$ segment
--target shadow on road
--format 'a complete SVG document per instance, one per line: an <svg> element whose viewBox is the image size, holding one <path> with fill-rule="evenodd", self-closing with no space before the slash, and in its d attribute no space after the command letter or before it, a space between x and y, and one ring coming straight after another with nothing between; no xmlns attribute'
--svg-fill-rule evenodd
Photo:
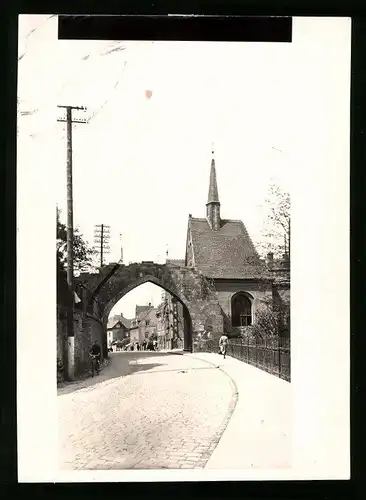
<svg viewBox="0 0 366 500"><path fill-rule="evenodd" d="M67 382L57 387L57 395L63 395L92 387L98 384L104 383L116 378L121 378L139 372L151 370L156 367L166 365L163 361L164 357L171 355L170 353L136 351L128 352L121 351L123 352L110 353L107 366L105 366L99 374L92 378L90 374L84 378L70 382ZM150 358L157 358L157 357L161 358L162 363L146 363L140 361L142 360L147 360Z"/></svg>
<svg viewBox="0 0 366 500"><path fill-rule="evenodd" d="M143 364L131 364L130 367L131 372L129 373L134 374L138 372L150 370L159 366L163 366L163 364L157 363L147 363Z"/></svg>

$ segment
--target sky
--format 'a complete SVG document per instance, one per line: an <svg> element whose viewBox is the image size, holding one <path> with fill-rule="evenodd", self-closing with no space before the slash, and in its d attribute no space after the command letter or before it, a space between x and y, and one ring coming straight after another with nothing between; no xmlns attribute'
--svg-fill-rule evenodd
<svg viewBox="0 0 366 500"><path fill-rule="evenodd" d="M255 243L261 241L266 212L263 206L270 184L275 183L290 192L290 177L293 154L292 145L296 93L293 79L299 63L292 44L254 43L61 41L53 55L57 62L58 75L49 91L56 104L87 106L86 112L75 112L75 117L87 117L89 123L73 125L73 180L74 222L89 243L93 244L94 225L102 223L111 227L111 253L107 256L110 262L119 261L122 244L124 264L146 260L165 262L167 249L170 258L184 258L188 215L204 217L208 191L212 144L214 148L222 218L242 219ZM54 120L54 127L44 129L38 113L29 116L22 115L19 122L21 140L35 142L46 133L54 143L53 168L56 187L56 202L62 211L61 220L66 220L66 150L65 123ZM21 21L19 55L25 53L19 62L20 71L29 74L34 66L42 65L40 43L53 21L46 16L29 16ZM111 314L123 312L127 317L132 315L136 303L159 302L161 291L148 284L130 293L115 306ZM34 110L36 100L41 108L43 96L35 83L19 83L20 111ZM55 114L63 115L60 109Z"/></svg>

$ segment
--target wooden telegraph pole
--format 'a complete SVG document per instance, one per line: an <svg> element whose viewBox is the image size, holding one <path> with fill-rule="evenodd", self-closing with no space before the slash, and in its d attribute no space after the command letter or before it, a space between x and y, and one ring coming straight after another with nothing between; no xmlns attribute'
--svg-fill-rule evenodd
<svg viewBox="0 0 366 500"><path fill-rule="evenodd" d="M72 173L72 123L85 123L88 121L84 118L73 119L72 114L72 110L79 110L86 111L86 107L60 105L57 107L66 109L66 117L58 118L57 121L66 122L67 126L67 282L72 293L74 292L73 281L73 196Z"/></svg>
<svg viewBox="0 0 366 500"><path fill-rule="evenodd" d="M66 122L67 126L67 281L71 294L71 304L67 314L67 335L70 339L64 345L64 357L65 375L71 381L74 377L74 355L72 338L74 337L74 304L75 300L74 293L73 266L73 198L72 173L72 123L86 123L87 119L73 119L72 114L72 110L80 110L85 111L86 107L60 105L57 107L66 109L66 117L60 117L56 121Z"/></svg>
<svg viewBox="0 0 366 500"><path fill-rule="evenodd" d="M105 225L101 224L99 225L95 225L94 239L95 247L96 251L100 254L100 267L103 267L104 263L104 255L110 253L110 245L109 247L110 239L110 226Z"/></svg>
<svg viewBox="0 0 366 500"><path fill-rule="evenodd" d="M73 197L72 174L72 123L86 123L87 119L73 119L72 114L72 110L80 110L85 111L86 107L60 105L57 107L66 109L66 117L60 117L56 121L66 122L67 126L67 281L71 294L71 305L67 315L67 335L70 339L74 337L74 304L75 300L74 295L73 264ZM71 339L70 349L72 349L69 353L69 341L64 344L64 356L65 374L68 379L74 379L74 357Z"/></svg>

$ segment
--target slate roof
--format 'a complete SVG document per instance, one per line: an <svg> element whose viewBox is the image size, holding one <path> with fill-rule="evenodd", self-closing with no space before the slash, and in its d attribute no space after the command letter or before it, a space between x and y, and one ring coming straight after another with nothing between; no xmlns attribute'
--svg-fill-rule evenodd
<svg viewBox="0 0 366 500"><path fill-rule="evenodd" d="M154 307L150 305L145 305L141 306L137 305L136 304L135 313L136 318L139 317L140 313L148 311Z"/></svg>
<svg viewBox="0 0 366 500"><path fill-rule="evenodd" d="M117 326L120 321L118 319L117 321L113 318L109 318L107 324L107 329L119 328L117 327L119 326Z"/></svg>
<svg viewBox="0 0 366 500"><path fill-rule="evenodd" d="M120 327L122 326L118 326L118 323L120 323L127 329L129 329L131 325L131 320L128 319L123 317L123 315L114 315L108 319L107 325L107 329L121 328Z"/></svg>
<svg viewBox="0 0 366 500"><path fill-rule="evenodd" d="M270 278L268 271L259 256L242 221L226 219L221 221L221 226L219 230L213 231L210 227L206 219L189 217L189 226L192 238L192 242L195 266L205 277L220 279L243 279Z"/></svg>
<svg viewBox="0 0 366 500"><path fill-rule="evenodd" d="M155 308L151 306L149 306L149 309L144 311L142 311L138 314L137 319L140 321L144 320L149 318L149 317L152 313L156 312Z"/></svg>
<svg viewBox="0 0 366 500"><path fill-rule="evenodd" d="M121 321L124 326L128 329L131 327L132 320L124 317L124 316L121 315Z"/></svg>

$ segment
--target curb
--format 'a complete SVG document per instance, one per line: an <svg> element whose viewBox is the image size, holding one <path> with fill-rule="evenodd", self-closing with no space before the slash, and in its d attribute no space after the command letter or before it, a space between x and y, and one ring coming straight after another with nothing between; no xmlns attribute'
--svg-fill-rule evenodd
<svg viewBox="0 0 366 500"><path fill-rule="evenodd" d="M239 398L239 394L237 385L235 381L228 373L221 369L221 367L210 361L200 358L198 354L192 353L183 353L189 356L200 360L210 365L214 368L218 369L224 374L228 377L231 386L232 392L232 397L225 417L223 421L215 435L217 440L209 458L208 458L204 467L205 468L210 459L218 445L227 427L236 407Z"/></svg>
<svg viewBox="0 0 366 500"><path fill-rule="evenodd" d="M85 371L85 372L79 375L72 380L69 380L61 382L57 382L57 390L60 389L91 379L92 377L89 371ZM111 358L104 358L104 359L101 365L100 373L102 373L104 369L108 367L111 363L112 362Z"/></svg>
<svg viewBox="0 0 366 500"><path fill-rule="evenodd" d="M165 354L172 354L177 355L192 354L190 353L186 353L183 351L166 350L159 350L161 351L155 351L159 353L159 352Z"/></svg>

